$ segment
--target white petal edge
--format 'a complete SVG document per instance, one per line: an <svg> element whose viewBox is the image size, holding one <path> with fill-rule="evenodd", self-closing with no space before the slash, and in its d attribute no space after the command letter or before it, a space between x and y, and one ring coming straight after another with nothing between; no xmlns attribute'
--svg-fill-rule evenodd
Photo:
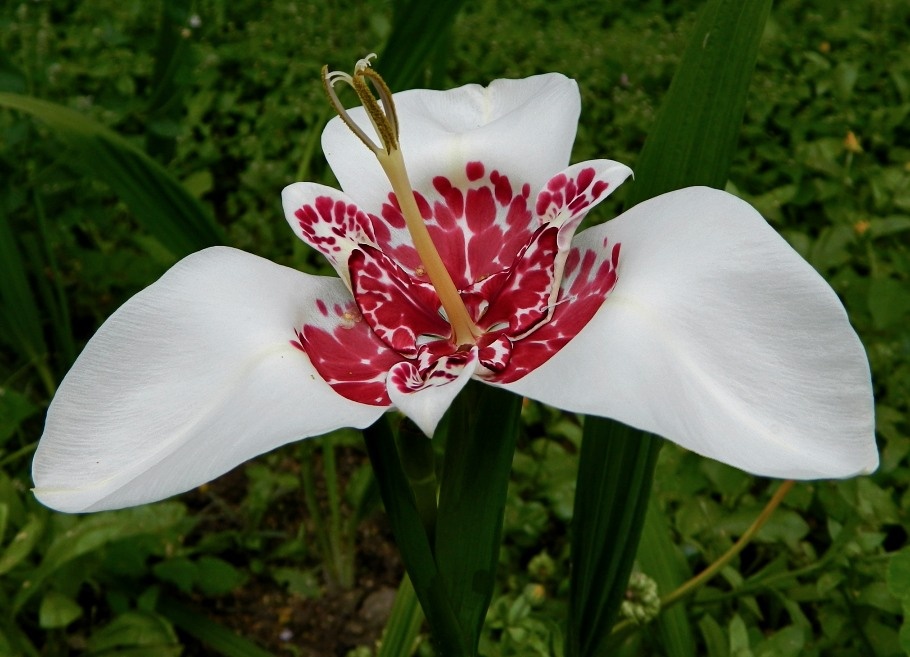
<svg viewBox="0 0 910 657"><path fill-rule="evenodd" d="M615 418L634 427L659 434L694 451L755 474L775 477L807 479L850 476L873 471L877 466L871 382L867 357L837 296L825 281L746 203L729 194L706 188L687 188L642 203L611 222L585 231L576 238L578 246L598 249L605 239L622 244L616 287L590 323L548 363L506 388L566 410Z"/></svg>
<svg viewBox="0 0 910 657"><path fill-rule="evenodd" d="M499 79L486 87L472 84L449 90L411 90L394 94L401 135L401 147L413 189L425 192L433 189L432 178L444 175L456 183L465 176L464 166L470 161L482 161L488 171L495 169L508 176L516 188L528 182L532 190L539 190L554 172L567 167L580 113L580 96L576 82L556 72L522 79ZM373 153L337 117L328 123L322 137L323 150L342 188L364 209L377 214L391 188ZM363 108L356 107L349 110L350 115L367 134L377 139Z"/></svg>
<svg viewBox="0 0 910 657"><path fill-rule="evenodd" d="M43 504L62 511L75 512L120 508L158 500L200 485L255 456L292 441L346 426L363 427L375 421L385 409L351 402L336 394L318 375L305 355L289 343L315 308L316 299L350 301L350 295L338 279L307 275L235 249L215 247L184 258L158 281L129 300L95 334L61 384L49 408L45 428L33 462L34 493Z"/></svg>
<svg viewBox="0 0 910 657"><path fill-rule="evenodd" d="M415 392L403 393L395 385L387 384L387 391L392 402L400 411L414 422L428 437L432 437L438 424L458 394L467 384L478 368L479 363L476 347L471 358L460 371L456 379L441 385L430 385Z"/></svg>

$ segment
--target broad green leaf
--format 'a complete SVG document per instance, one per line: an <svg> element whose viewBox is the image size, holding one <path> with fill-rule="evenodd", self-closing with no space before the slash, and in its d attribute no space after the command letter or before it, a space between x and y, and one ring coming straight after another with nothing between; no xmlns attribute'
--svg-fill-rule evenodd
<svg viewBox="0 0 910 657"><path fill-rule="evenodd" d="M750 640L747 627L743 619L739 614L735 614L730 621L728 626L730 653L730 657L754 657L750 647Z"/></svg>
<svg viewBox="0 0 910 657"><path fill-rule="evenodd" d="M196 199L163 167L123 138L96 122L70 109L50 102L16 94L0 93L0 106L28 113L51 127L70 147L64 156L75 169L88 173L106 183L129 207L135 216L174 256L181 257L199 249L223 243L221 232L210 215Z"/></svg>
<svg viewBox="0 0 910 657"><path fill-rule="evenodd" d="M205 596L218 596L227 594L242 584L245 578L243 574L227 562L217 557L203 554L198 560L193 561L184 557L179 557L167 560L155 565L153 572L159 579L172 583L186 594L197 587Z"/></svg>
<svg viewBox="0 0 910 657"><path fill-rule="evenodd" d="M797 657L802 654L805 646L805 629L803 628L791 625L780 630L765 640L755 648L754 653L756 657Z"/></svg>
<svg viewBox="0 0 910 657"><path fill-rule="evenodd" d="M186 557L176 557L155 564L152 570L153 574L159 579L165 582L171 583L184 593L190 593L197 578L197 571L196 564Z"/></svg>
<svg viewBox="0 0 910 657"><path fill-rule="evenodd" d="M232 565L220 558L208 555L204 555L197 560L197 583L201 592L207 596L220 596L228 593L242 585L246 578L244 574Z"/></svg>
<svg viewBox="0 0 910 657"><path fill-rule="evenodd" d="M320 578L311 570L306 570L295 568L286 567L284 568L275 568L271 570L271 574L275 581L285 586L290 594L305 598L315 599L320 597L322 592L321 589Z"/></svg>
<svg viewBox="0 0 910 657"><path fill-rule="evenodd" d="M26 396L10 388L0 387L0 446L13 435L23 420L31 416L39 410Z"/></svg>
<svg viewBox="0 0 910 657"><path fill-rule="evenodd" d="M39 626L45 629L61 628L65 627L82 615L82 607L69 597L54 591L49 591L42 599L39 611Z"/></svg>
<svg viewBox="0 0 910 657"><path fill-rule="evenodd" d="M517 437L521 398L509 392L472 381L459 395L452 406L439 494L439 503L435 541L435 554L440 574L462 627L468 635L469 645L476 650L480 632L492 596L501 545L502 528L508 483Z"/></svg>
<svg viewBox="0 0 910 657"><path fill-rule="evenodd" d="M40 566L33 573L28 587L20 589L14 600L13 609L17 610L39 589L42 582L63 565L90 552L94 551L111 542L138 535L157 535L183 520L186 512L183 504L168 502L118 511L106 512L79 518L76 524L69 529L58 534L49 547Z"/></svg>
<svg viewBox="0 0 910 657"><path fill-rule="evenodd" d="M910 602L910 547L903 549L891 556L888 566L887 575L887 583L890 593L897 598Z"/></svg>
<svg viewBox="0 0 910 657"><path fill-rule="evenodd" d="M876 329L883 330L893 327L904 326L910 313L910 298L907 282L886 278L880 278L870 281L868 296L868 306Z"/></svg>
<svg viewBox="0 0 910 657"><path fill-rule="evenodd" d="M707 657L729 657L730 653L729 643L723 630L713 617L706 615L700 619L698 623L705 645L707 652Z"/></svg>
<svg viewBox="0 0 910 657"><path fill-rule="evenodd" d="M676 74L635 167L636 177L626 201L630 206L669 191L696 184L724 188L743 116L750 80L771 1L710 0L703 9ZM613 421L592 417L586 419L577 491L572 546L574 564L572 578L567 654L571 657L592 657L602 653L627 583L637 546L660 440L638 431L617 426ZM590 445L603 440L603 446ZM617 463L625 464L617 471Z"/></svg>
<svg viewBox="0 0 910 657"><path fill-rule="evenodd" d="M170 623L163 617L157 614L141 612L127 612L118 616L109 624L89 637L86 657L112 657L116 655L128 655L132 657L178 657L183 650Z"/></svg>
<svg viewBox="0 0 910 657"><path fill-rule="evenodd" d="M870 616L862 625L862 633L868 637L868 642L871 647L870 655L890 657L900 655L904 646L902 635L904 628L897 630L891 625L890 621L886 624L874 616ZM908 654L904 649L904 655ZM762 657L770 657L769 654Z"/></svg>
<svg viewBox="0 0 910 657"><path fill-rule="evenodd" d="M42 535L45 523L44 515L31 515L27 523L17 532L8 545L6 545L0 558L0 575L7 573L29 555ZM4 509L8 509L7 505L3 505Z"/></svg>

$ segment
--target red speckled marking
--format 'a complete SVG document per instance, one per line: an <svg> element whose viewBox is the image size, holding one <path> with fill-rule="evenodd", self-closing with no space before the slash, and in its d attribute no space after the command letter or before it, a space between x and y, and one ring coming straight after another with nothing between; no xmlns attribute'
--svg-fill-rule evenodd
<svg viewBox="0 0 910 657"><path fill-rule="evenodd" d="M433 177L432 188L415 195L431 236L457 288L462 289L509 266L528 243L537 226L530 205L530 187L523 183L519 192L507 176L495 170L488 170L480 161L466 165L463 179L456 181L443 176ZM420 261L411 243L397 199L390 193L387 202L383 204L378 217L371 215L377 247L391 257L407 272L421 279Z"/></svg>
<svg viewBox="0 0 910 657"><path fill-rule="evenodd" d="M353 293L361 313L376 335L391 348L407 358L417 358L417 337L423 335L431 335L448 339L451 333L451 327L439 314L440 303L433 287L412 278L379 250L371 247L363 247L353 253L349 261Z"/></svg>
<svg viewBox="0 0 910 657"><path fill-rule="evenodd" d="M294 212L298 222L300 237L307 243L322 253L334 264L339 265L343 264L351 248L359 243L375 244L373 222L368 215L354 204L349 202L340 195L336 197L322 195L316 198L312 204L304 204Z"/></svg>
<svg viewBox="0 0 910 657"><path fill-rule="evenodd" d="M573 263L571 275L567 266L552 317L535 331L513 345L508 369L487 377L491 382L508 383L518 380L547 361L581 331L600 308L617 282L617 269L621 245L615 244L612 248L599 251L572 249L568 261Z"/></svg>
<svg viewBox="0 0 910 657"><path fill-rule="evenodd" d="M554 263L557 253L557 228L543 226L503 279L497 289L484 290L489 307L486 313L476 320L479 328L489 330L505 325L508 329L502 329L510 336L516 337L532 329L548 316L551 292L554 282Z"/></svg>
<svg viewBox="0 0 910 657"><path fill-rule="evenodd" d="M571 236L588 210L604 197L609 185L594 166L576 165L554 176L539 193L531 213L529 185L522 183L518 192L508 177L480 162L470 162L459 181L437 175L430 189L414 195L418 208L474 322L483 333L475 345L455 346L450 340L451 328L440 312L440 304L409 239L397 200L392 193L374 216L341 199L323 195L296 212L305 239L331 258L343 258L356 305L330 310L323 300L315 302L319 320L302 328L293 344L307 353L321 376L341 395L365 404L390 405L387 385L406 393L454 381L475 358L481 363L475 376L502 383L514 382L547 361L588 323L616 284L620 245L603 245L602 251L570 249Z"/></svg>
<svg viewBox="0 0 910 657"><path fill-rule="evenodd" d="M334 329L328 330L319 326L307 325L296 332L297 338L292 344L306 353L320 376L339 394L349 399L370 405L387 406L391 404L386 389L387 372L403 358L379 339L364 321L360 320L352 303L352 310L347 311L348 317L336 307L335 312L338 322ZM349 319L352 315L358 319Z"/></svg>

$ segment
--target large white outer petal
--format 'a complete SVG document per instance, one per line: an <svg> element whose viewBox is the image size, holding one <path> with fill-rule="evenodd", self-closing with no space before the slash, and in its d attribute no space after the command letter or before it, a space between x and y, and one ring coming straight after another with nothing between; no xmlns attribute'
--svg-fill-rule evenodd
<svg viewBox="0 0 910 657"><path fill-rule="evenodd" d="M517 80L496 80L486 87L472 84L446 91L410 90L394 94L401 135L401 147L412 185L416 191L433 190L432 178L443 175L456 183L464 178L466 162L482 160L487 170L497 169L519 187L526 182L535 192L544 186L551 175L567 166L580 114L580 97L576 82L556 72ZM376 213L392 188L373 154L337 116L327 126L322 137L323 150L342 188L365 210ZM364 110L358 106L348 112L364 131L378 141Z"/></svg>
<svg viewBox="0 0 910 657"><path fill-rule="evenodd" d="M192 488L214 478L250 458L288 442L345 426L366 427L385 410L348 401L337 394L318 376L305 354L289 344L320 298L328 303L350 301L350 295L338 279L306 275L238 250L215 247L184 258L155 283L132 298L101 326L63 381L48 410L46 426L32 465L37 498L50 507L70 512L118 508L157 500Z"/></svg>
<svg viewBox="0 0 910 657"><path fill-rule="evenodd" d="M756 474L786 478L840 477L869 472L877 467L870 374L866 354L836 295L820 276L788 246L750 205L728 194L705 188L688 188L644 202L611 222L585 231L577 237L576 245L598 249L605 238L622 244L616 286L601 309L577 337L541 367L507 388L566 410L611 417L638 428L662 435L692 450Z"/></svg>

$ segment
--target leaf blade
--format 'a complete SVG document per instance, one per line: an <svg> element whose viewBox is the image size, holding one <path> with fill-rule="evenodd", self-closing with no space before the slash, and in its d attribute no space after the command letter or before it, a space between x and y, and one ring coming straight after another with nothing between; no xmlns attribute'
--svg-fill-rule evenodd
<svg viewBox="0 0 910 657"><path fill-rule="evenodd" d="M703 185L724 188L742 119L761 34L770 11L771 1L710 0L704 7L689 44L637 164L635 182L631 185L627 203L628 207L665 192L691 185ZM625 504L625 513L600 517L607 525L572 539L572 550L576 565L572 577L567 655L574 657L594 656L606 645L636 553L660 439L637 430L612 426L619 424L607 419L592 417L586 419L582 450L582 465L586 457L602 459L599 464L621 459L633 476L608 481L608 468L580 467L576 496L576 520L596 501L606 505ZM585 447L609 434L618 437L602 448ZM608 554L616 566L603 567L593 555ZM589 581L607 575L606 585L592 590ZM625 516L636 513L642 517L629 519Z"/></svg>
<svg viewBox="0 0 910 657"><path fill-rule="evenodd" d="M117 195L125 202L144 227L178 258L206 247L225 243L221 231L207 211L167 170L125 139L92 120L68 108L32 97L8 93L0 93L0 106L25 112L47 124L72 148L67 154L73 167L87 172L108 184Z"/></svg>

